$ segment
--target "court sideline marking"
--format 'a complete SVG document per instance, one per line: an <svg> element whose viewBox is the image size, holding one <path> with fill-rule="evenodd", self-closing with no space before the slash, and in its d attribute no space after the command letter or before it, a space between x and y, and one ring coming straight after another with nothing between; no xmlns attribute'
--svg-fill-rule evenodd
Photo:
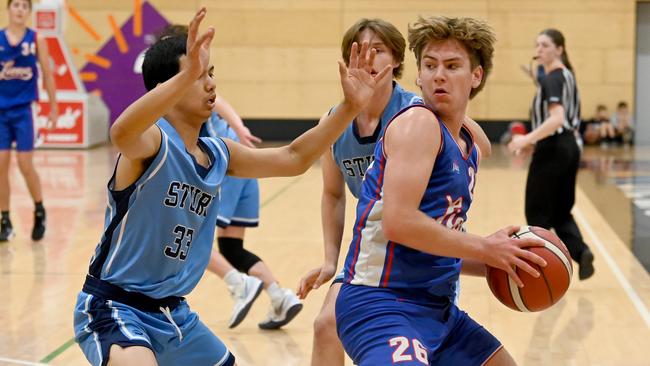
<svg viewBox="0 0 650 366"><path fill-rule="evenodd" d="M30 365L44 365L48 363L61 354L73 345L75 342L74 336L72 338L39 361L42 363L32 363L26 362L21 364ZM270 203L285 192L290 188L301 180L304 174L298 176L292 180L269 197L260 204L260 209L264 207ZM0 361L3 360L1 357Z"/></svg>
<svg viewBox="0 0 650 366"><path fill-rule="evenodd" d="M579 208L574 207L575 216L581 225L589 236L591 241L601 254L612 271L615 277L618 281L645 322L647 327L650 329L650 313L645 305L643 301L624 275L614 259L609 253L603 244L593 230L587 219L584 216Z"/></svg>
<svg viewBox="0 0 650 366"><path fill-rule="evenodd" d="M7 362L11 364L25 365L32 366L40 366L47 365L43 363L39 363L24 361L15 359L0 357L0 362Z"/></svg>

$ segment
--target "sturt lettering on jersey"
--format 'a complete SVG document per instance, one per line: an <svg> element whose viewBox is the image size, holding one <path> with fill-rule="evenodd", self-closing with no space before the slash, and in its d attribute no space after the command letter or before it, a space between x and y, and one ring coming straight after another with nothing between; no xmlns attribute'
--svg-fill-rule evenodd
<svg viewBox="0 0 650 366"><path fill-rule="evenodd" d="M369 156L356 157L349 159L343 159L342 163L348 175L353 177L355 176L359 176L363 177L367 169L374 159L374 155L367 155Z"/></svg>
<svg viewBox="0 0 650 366"><path fill-rule="evenodd" d="M196 187L189 184L176 181L172 181L169 186L166 197L163 202L165 206L172 207L187 208L189 211L201 216L205 217L207 213L207 209L214 199L215 196L209 194Z"/></svg>

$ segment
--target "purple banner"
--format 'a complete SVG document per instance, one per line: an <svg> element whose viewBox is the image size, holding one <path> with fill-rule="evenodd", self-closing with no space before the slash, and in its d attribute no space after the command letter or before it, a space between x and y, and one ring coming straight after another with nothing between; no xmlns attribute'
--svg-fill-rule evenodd
<svg viewBox="0 0 650 366"><path fill-rule="evenodd" d="M155 34L168 25L169 21L165 18L148 2L143 2L142 7L142 31L140 36L133 35L133 26L134 19L132 15L121 27L121 31L128 49L127 53L122 53L114 36L109 39L100 50L97 55L110 60L110 67L106 68L90 62L89 61L81 71L97 74L96 80L84 83L88 93L99 89L103 99L110 111L110 120L111 125L126 107L146 92L142 78L141 69L136 63L139 57L153 42Z"/></svg>

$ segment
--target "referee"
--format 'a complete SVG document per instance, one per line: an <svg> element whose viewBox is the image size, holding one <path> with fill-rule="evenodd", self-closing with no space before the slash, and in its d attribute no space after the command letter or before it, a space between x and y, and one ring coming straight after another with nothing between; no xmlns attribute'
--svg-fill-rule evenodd
<svg viewBox="0 0 650 366"><path fill-rule="evenodd" d="M534 151L529 169L526 186L525 211L528 224L548 229L554 228L556 233L566 245L572 257L579 265L579 279L583 280L592 276L594 272L593 262L594 256L583 240L580 232L571 214L575 199L575 185L580 156L580 150L575 135L580 123L580 101L575 79L567 54L564 37L561 32L555 29L546 29L539 34L536 40L536 59L544 68L545 76L541 81L534 99L532 109L532 131L525 135L514 136L508 147L511 152L518 153L534 146Z"/></svg>

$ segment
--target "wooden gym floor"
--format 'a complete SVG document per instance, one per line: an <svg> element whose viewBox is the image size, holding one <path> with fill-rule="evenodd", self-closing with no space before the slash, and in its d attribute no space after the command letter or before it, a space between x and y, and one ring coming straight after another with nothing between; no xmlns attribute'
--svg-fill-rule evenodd
<svg viewBox="0 0 650 366"><path fill-rule="evenodd" d="M87 151L38 151L35 157L44 188L48 219L48 231L43 241L35 243L30 240L33 205L16 166L12 166L12 218L17 234L15 239L0 246L0 365L83 365L87 363L78 346L72 342L72 308L83 281L91 255L101 234L106 198L105 186L113 167L114 151L104 146ZM617 200L621 190L594 170L581 170L574 215L595 255L596 275L581 283L575 275L569 291L562 301L543 313L523 314L509 310L492 297L484 279L463 277L460 306L498 337L521 365L650 365L650 277L629 249L631 237L621 234L631 230L632 221L611 214L606 202ZM320 166L316 165L301 177L261 180L262 203L260 228L248 230L246 246L266 261L285 287L295 288L305 272L321 263L322 247L319 210L321 185ZM235 330L226 329L232 303L225 286L215 275L208 272L188 300L204 321L230 348L241 365L308 365L311 354L312 322L321 306L326 290L322 288L309 296L301 314L282 331L260 331L256 323L265 317L269 303L264 294L258 299L245 321ZM496 144L494 157L482 163L468 225L469 232L486 235L506 225L524 223L523 204L527 162L510 159ZM348 203L343 255L347 250L354 207ZM598 160L603 156L619 156L593 148L587 150L584 157ZM618 175L632 174L618 171Z"/></svg>

